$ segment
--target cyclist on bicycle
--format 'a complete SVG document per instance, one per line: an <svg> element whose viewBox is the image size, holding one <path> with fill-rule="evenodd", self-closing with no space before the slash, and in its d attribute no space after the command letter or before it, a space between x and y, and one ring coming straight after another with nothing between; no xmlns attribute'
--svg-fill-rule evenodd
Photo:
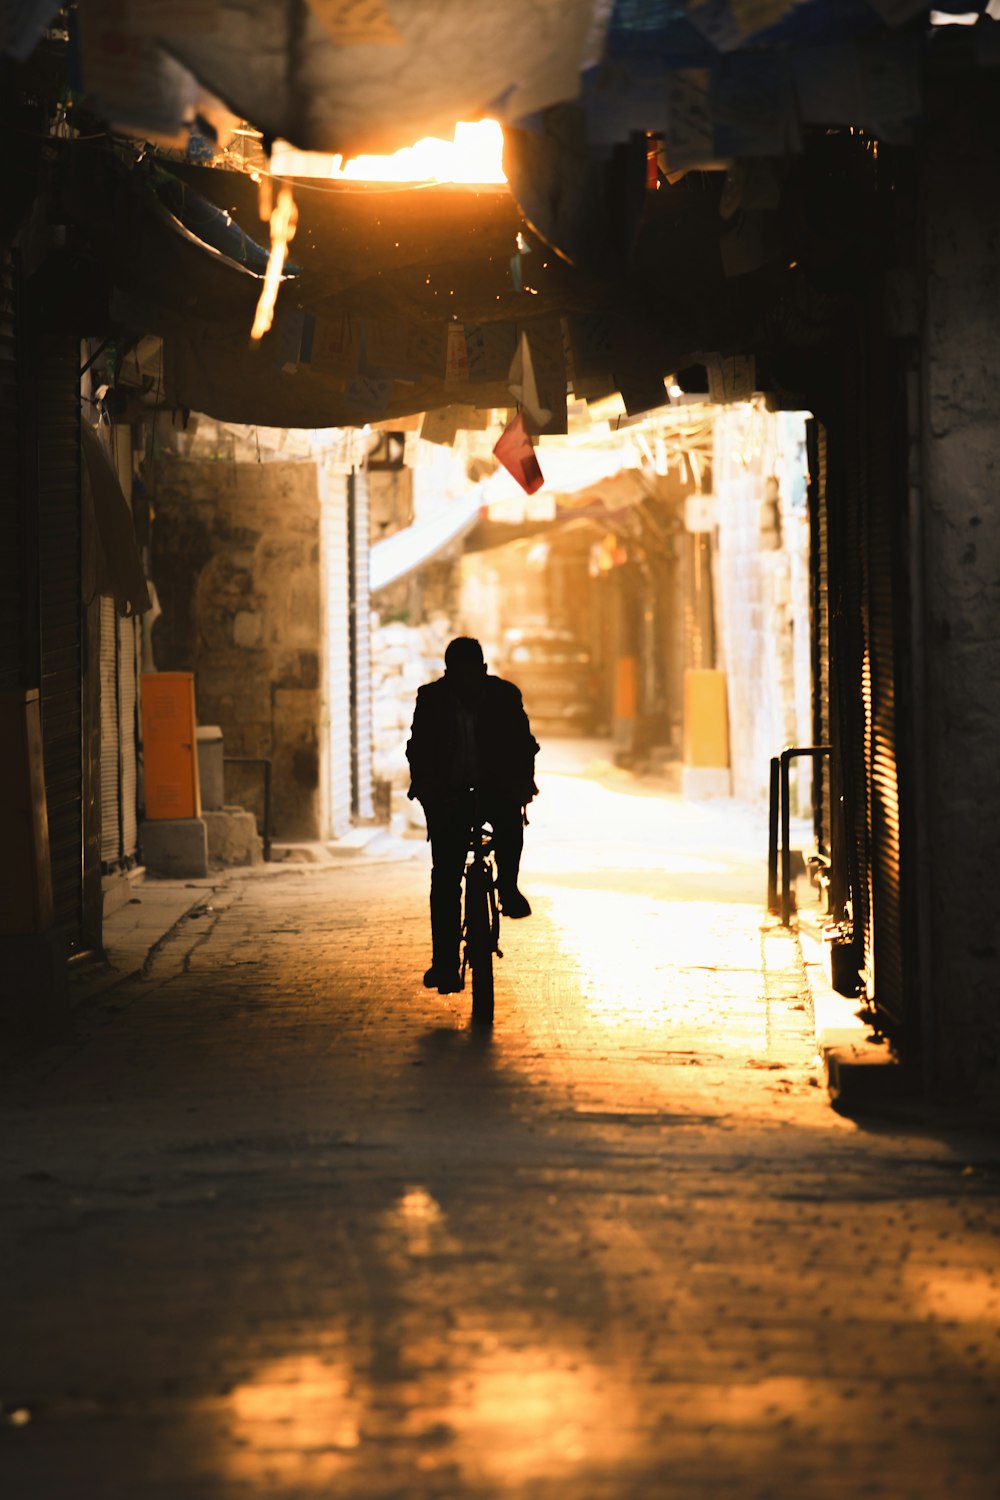
<svg viewBox="0 0 1000 1500"><path fill-rule="evenodd" d="M509 918L529 917L532 908L517 886L523 839L524 809L537 793L533 765L539 747L531 732L519 689L513 683L488 674L480 642L468 636L454 639L445 650L445 676L419 689L406 753L412 774L408 797L422 802L432 851L431 897L432 964L424 976L424 985L445 994L460 991L461 883L474 815L493 828L501 911Z"/></svg>

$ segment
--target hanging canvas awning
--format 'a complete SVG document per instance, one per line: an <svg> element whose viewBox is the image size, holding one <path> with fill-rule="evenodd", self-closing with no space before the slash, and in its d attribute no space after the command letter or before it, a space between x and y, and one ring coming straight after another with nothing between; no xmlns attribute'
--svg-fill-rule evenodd
<svg viewBox="0 0 1000 1500"><path fill-rule="evenodd" d="M419 521L372 545L369 556L369 585L373 593L407 576L432 560L465 535L478 520L484 503L479 488L454 500L435 514Z"/></svg>
<svg viewBox="0 0 1000 1500"><path fill-rule="evenodd" d="M285 138L300 148L330 152L392 151L428 134L450 133L456 121L490 115L505 121L520 118L578 91L580 71L600 55L603 14L590 0L564 0L540 7L535 0L510 0L501 7L488 0L242 0L238 8L215 0L180 7L114 4L107 0L87 0L77 12L83 88L111 121L142 129L178 127L202 86L268 135Z"/></svg>
<svg viewBox="0 0 1000 1500"><path fill-rule="evenodd" d="M257 344L248 337L262 280L258 186L246 173L172 163L167 167L130 166L102 144L56 143L59 212L79 230L75 240L93 275L86 280L88 333L157 335L163 339L163 377L154 397L160 402L241 423L294 427L348 426L451 405L487 408L510 405L509 372L519 341L527 333L540 374L553 390L551 431L564 422L566 378L562 315L599 306L605 291L583 286L572 270L537 253L529 289L515 286L510 265L527 230L506 188L441 187L358 189L355 185L295 183L299 223L271 329ZM105 325L91 326L98 288L104 288Z"/></svg>
<svg viewBox="0 0 1000 1500"><path fill-rule="evenodd" d="M792 145L797 121L834 109L821 123L895 129L913 114L911 44L930 34L932 14L968 10L967 0L932 7L920 0L651 0L565 1L545 5L519 0L365 0L245 0L237 7L215 0L175 7L88 0L71 12L83 95L110 122L138 130L179 131L209 93L272 138L283 138L302 149L344 153L390 152L428 134L449 134L456 121L492 118L533 128L541 111L579 99L584 112L586 140L601 147L626 142L631 131L660 131L693 166L695 157L769 154ZM17 58L27 57L56 8L49 0L13 12L0 45Z"/></svg>

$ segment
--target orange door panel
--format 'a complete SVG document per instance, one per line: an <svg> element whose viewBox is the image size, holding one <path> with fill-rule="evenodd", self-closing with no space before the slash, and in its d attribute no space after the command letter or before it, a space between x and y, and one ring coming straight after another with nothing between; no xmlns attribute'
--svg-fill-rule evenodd
<svg viewBox="0 0 1000 1500"><path fill-rule="evenodd" d="M147 819L174 819L199 817L201 813L197 752L194 688L194 674L185 672L143 673L141 677L145 804Z"/></svg>

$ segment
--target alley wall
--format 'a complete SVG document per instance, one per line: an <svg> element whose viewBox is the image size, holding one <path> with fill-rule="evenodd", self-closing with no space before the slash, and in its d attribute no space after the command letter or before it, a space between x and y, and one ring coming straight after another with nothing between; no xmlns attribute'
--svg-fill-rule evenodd
<svg viewBox="0 0 1000 1500"><path fill-rule="evenodd" d="M172 456L157 460L151 482L154 498L153 573L162 612L153 629L155 669L194 671L198 722L222 726L227 756L269 756L273 763L273 829L278 838L309 839L320 835L319 760L321 622L319 508L315 464L277 461L264 464L179 459ZM256 807L260 777L227 766L226 800Z"/></svg>
<svg viewBox="0 0 1000 1500"><path fill-rule="evenodd" d="M756 804L767 801L770 759L790 744L807 744L811 741L810 656L808 608L809 543L806 498L805 418L799 413L770 413L762 407L743 404L720 408L716 414L713 468L718 533L716 591L721 664L727 674L733 795ZM809 810L809 767L802 762L793 769L793 811L802 814Z"/></svg>
<svg viewBox="0 0 1000 1500"><path fill-rule="evenodd" d="M978 133L960 113L950 117L933 136L928 152L926 238L928 281L921 354L924 397L921 477L924 491L910 499L914 525L923 530L923 575L916 578L917 596L924 589L923 609L916 609L916 734L926 744L926 781L917 789L924 904L922 940L930 939L930 1047L943 1062L947 1080L963 1088L971 1081L995 1103L1000 1059L1000 1019L997 1012L997 927L996 860L1000 837L1000 801L997 794L1000 735L1000 519L996 426L1000 392L1000 189L989 99Z"/></svg>

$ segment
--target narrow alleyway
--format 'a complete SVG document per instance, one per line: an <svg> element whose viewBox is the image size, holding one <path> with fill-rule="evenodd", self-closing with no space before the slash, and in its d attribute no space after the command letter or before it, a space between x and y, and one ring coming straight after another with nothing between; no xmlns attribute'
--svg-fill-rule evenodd
<svg viewBox="0 0 1000 1500"><path fill-rule="evenodd" d="M419 985L428 956L425 848L416 842L222 881L151 955L144 972L79 1011L72 1040L22 1061L6 1075L0 1109L3 1335L0 1345L0 1489L11 1500L215 1500L220 1497L537 1497L588 1500L883 1496L971 1500L1000 1495L1000 1174L993 1141L967 1128L840 1118L819 1085L808 997L789 972L762 973L760 921L765 868L760 818L725 803L695 807L607 767L587 769L599 746L546 746L523 875L534 918L504 925L493 1037L469 1031L467 996L439 997Z"/></svg>

